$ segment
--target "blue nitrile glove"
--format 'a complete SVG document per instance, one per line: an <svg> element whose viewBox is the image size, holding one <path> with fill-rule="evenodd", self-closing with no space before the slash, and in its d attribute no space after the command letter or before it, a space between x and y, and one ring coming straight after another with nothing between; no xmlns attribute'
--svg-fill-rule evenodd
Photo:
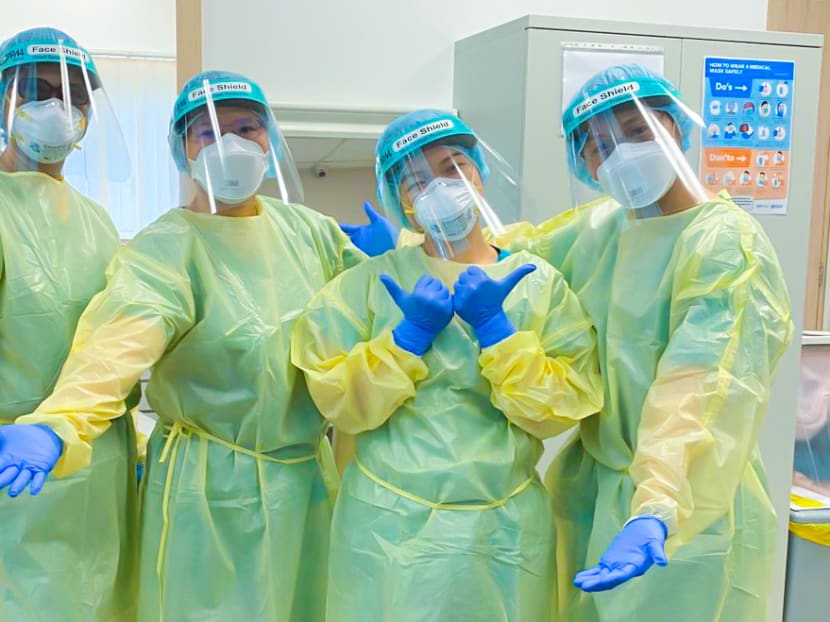
<svg viewBox="0 0 830 622"><path fill-rule="evenodd" d="M411 294L405 291L389 275L381 275L380 279L398 307L403 311L404 318L392 331L395 343L401 348L419 356L428 350L436 336L446 327L453 317L453 302L449 290L440 280L428 275L421 275Z"/></svg>
<svg viewBox="0 0 830 622"><path fill-rule="evenodd" d="M364 210L369 220L369 224L361 225L339 224L341 230L351 239L352 243L369 256L377 256L395 248L400 232L400 228L396 227L392 222L374 210L371 202L367 201L364 204Z"/></svg>
<svg viewBox="0 0 830 622"><path fill-rule="evenodd" d="M0 490L9 485L9 497L17 497L29 484L31 496L37 495L42 488L47 477L61 457L63 450L63 441L52 429L44 425L22 424L9 424L0 426Z"/></svg>
<svg viewBox="0 0 830 622"><path fill-rule="evenodd" d="M481 348L493 345L514 334L516 330L502 308L505 299L522 278L536 269L534 264L525 264L501 280L493 280L479 267L471 266L462 273L455 285L453 298L455 312L473 328Z"/></svg>
<svg viewBox="0 0 830 622"><path fill-rule="evenodd" d="M145 466L143 462L138 462L136 465L136 480L139 485L143 476Z"/></svg>
<svg viewBox="0 0 830 622"><path fill-rule="evenodd" d="M577 573L574 579L574 585L586 592L593 592L609 590L631 579L642 575L653 565L666 566L668 562L665 551L667 532L665 524L659 519L649 516L634 518L619 532L601 558L597 566Z"/></svg>

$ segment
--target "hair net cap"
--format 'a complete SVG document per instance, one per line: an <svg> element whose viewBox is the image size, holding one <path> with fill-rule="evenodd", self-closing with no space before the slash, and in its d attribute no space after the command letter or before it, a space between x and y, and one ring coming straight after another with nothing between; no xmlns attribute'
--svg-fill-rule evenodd
<svg viewBox="0 0 830 622"><path fill-rule="evenodd" d="M667 97L671 102L650 108L670 114L681 136L681 148L684 152L689 149L691 142L691 135L695 122L684 103L682 96L672 83L643 66L638 64L628 64L609 67L595 74L580 87L563 113L563 127L567 142L570 162L572 170L577 177L589 186L598 188L597 184L590 176L583 162L575 156L581 152L581 146L574 144L585 136L579 136L578 129L583 123L600 114L625 103L637 100L643 101L653 97Z"/></svg>
<svg viewBox="0 0 830 622"><path fill-rule="evenodd" d="M488 178L489 170L477 135L468 125L457 116L445 111L434 109L421 109L398 117L388 125L378 140L375 151L376 159L376 175L378 199L382 205L388 205L384 198L384 191L393 197L397 197L397 184L394 179L389 179L389 172L408 155L425 147L431 143L453 137L458 137L458 146L477 166L484 182ZM402 222L406 222L402 213L397 215Z"/></svg>
<svg viewBox="0 0 830 622"><path fill-rule="evenodd" d="M5 96L9 82L10 70L21 66L38 63L61 63L64 59L68 66L85 67L89 77L90 87L94 90L101 86L100 79L93 60L89 52L79 45L75 39L63 31L50 27L36 27L17 33L0 44L0 95ZM6 115L0 115L0 131L5 132Z"/></svg>
<svg viewBox="0 0 830 622"><path fill-rule="evenodd" d="M5 41L0 46L0 72L5 78L5 74L8 69L22 65L36 63L60 63L63 58L68 65L79 67L85 66L87 70L97 78L97 70L89 52L79 45L76 40L63 31L49 27L38 27L19 32Z"/></svg>
<svg viewBox="0 0 830 622"><path fill-rule="evenodd" d="M190 79L184 86L176 99L170 124L169 141L173 158L179 170L186 171L187 165L181 134L184 128L184 120L189 114L206 105L205 81L207 80L212 101L217 102L225 100L246 100L259 105L267 110L269 105L263 90L258 84L242 75L234 72L218 70L209 70L198 74Z"/></svg>

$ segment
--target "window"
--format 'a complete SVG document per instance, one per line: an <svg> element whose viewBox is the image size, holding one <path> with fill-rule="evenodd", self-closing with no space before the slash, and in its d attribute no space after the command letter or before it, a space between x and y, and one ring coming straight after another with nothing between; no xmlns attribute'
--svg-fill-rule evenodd
<svg viewBox="0 0 830 622"><path fill-rule="evenodd" d="M167 140L169 121L176 95L176 64L174 59L93 55L112 108L117 119L129 159L130 174L125 181L114 181L92 173L91 168L97 160L95 153L96 140L89 136L81 145L82 149L66 161L65 178L78 190L103 205L111 215L122 239L129 239L168 210L178 205L178 173L172 160ZM117 136L110 136L111 128L104 125L103 130L109 134L103 137L108 155L124 151ZM113 168L119 164L108 162L106 167Z"/></svg>

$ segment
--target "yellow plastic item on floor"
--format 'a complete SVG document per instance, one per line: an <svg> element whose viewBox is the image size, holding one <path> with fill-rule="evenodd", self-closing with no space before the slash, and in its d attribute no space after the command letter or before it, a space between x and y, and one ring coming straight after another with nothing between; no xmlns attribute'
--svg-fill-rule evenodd
<svg viewBox="0 0 830 622"><path fill-rule="evenodd" d="M290 330L309 300L329 279L363 258L331 219L306 208L259 196L259 214L241 219L173 209L147 228L118 253L109 270L107 288L94 299L80 321L78 336L55 392L28 422L46 422L65 438L66 448L58 469L67 474L84 467L99 448L96 439L123 405L124 398L146 369L153 367L146 397L160 419L151 437L142 485L141 568L139 618L142 622L224 620L283 622L323 622L331 506L330 487L337 479L321 418L308 393L301 373L289 363Z"/></svg>
<svg viewBox="0 0 830 622"><path fill-rule="evenodd" d="M526 225L513 230L513 247L531 250L562 271L596 325L606 391L603 415L582 421L579 434L558 456L547 474L557 528L557 576L560 604L559 619L571 622L763 621L775 549L775 518L757 445L776 364L792 338L789 295L775 251L759 223L724 196L674 215L634 220L609 198L567 213L535 229ZM594 565L629 517L654 514L667 524L669 564L608 592L593 594L580 592L570 584L577 571Z"/></svg>
<svg viewBox="0 0 830 622"><path fill-rule="evenodd" d="M62 480L50 476L42 492L35 498L26 493L16 500L0 494L0 621L107 622L129 620L135 615L137 518L134 437L128 418L122 416L99 443L91 467ZM34 410L51 391L67 355L79 317L91 298L105 286L104 270L119 246L118 234L103 208L76 192L69 184L38 172L0 173L0 426Z"/></svg>
<svg viewBox="0 0 830 622"><path fill-rule="evenodd" d="M826 523L798 523L791 520L789 523L789 531L799 537L803 539L823 546L830 547L830 524ZM791 501L804 508L811 508L813 509L826 508L826 504L815 500L792 493L791 496Z"/></svg>
<svg viewBox="0 0 830 622"><path fill-rule="evenodd" d="M542 451L541 439L557 434L600 410L601 394L593 328L560 274L525 252L483 267L492 278L502 278L529 261L539 268L519 282L503 306L518 332L481 352L470 327L456 315L421 358L396 346L390 333L403 316L378 277L386 273L409 292L422 274L430 273L451 287L467 265L428 257L419 246L383 254L349 271L322 289L295 327L291 360L306 373L311 393L322 413L339 429L356 436L356 456L346 470L333 521L327 622L390 621L546 621L552 610L555 536L549 499L534 469Z"/></svg>
<svg viewBox="0 0 830 622"><path fill-rule="evenodd" d="M146 458L147 446L149 441L149 437L142 433L139 428L139 417L140 413L138 405L130 410L130 415L135 432L136 438L136 457L138 462L144 464Z"/></svg>

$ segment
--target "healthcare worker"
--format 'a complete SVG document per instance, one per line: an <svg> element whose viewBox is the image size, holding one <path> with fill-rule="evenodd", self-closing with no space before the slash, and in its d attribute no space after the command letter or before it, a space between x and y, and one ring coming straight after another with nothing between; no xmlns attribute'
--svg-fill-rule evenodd
<svg viewBox="0 0 830 622"><path fill-rule="evenodd" d="M297 324L292 342L292 361L305 372L314 402L339 431L357 436L355 457L345 473L333 520L327 622L380 621L549 621L553 607L554 535L549 498L534 470L545 440L597 412L602 404L594 332L575 296L552 266L524 252L511 255L484 241L481 223L498 230L499 197L517 195L499 160L460 118L438 110L420 110L395 119L378 140L376 173L380 203L407 227L427 232L423 244L382 255L343 274L317 294Z"/></svg>
<svg viewBox="0 0 830 622"><path fill-rule="evenodd" d="M93 59L71 36L53 28L41 27L20 32L0 45L0 78L2 145L0 156L0 488L9 487L9 497L0 496L0 620L88 622L128 620L135 616L137 517L134 432L123 405L113 415L113 425L98 440L90 468L72 474L57 469L63 479L49 481L45 491L37 495L62 452L64 440L49 426L12 425L17 418L36 409L52 390L71 344L78 319L90 299L105 286L105 268L119 247L119 236L104 208L77 191L62 177L67 169L86 170L101 183L119 180L130 167L121 136ZM19 495L29 483L34 496Z"/></svg>
<svg viewBox="0 0 830 622"><path fill-rule="evenodd" d="M703 188L683 156L700 121L669 82L638 65L608 67L594 76L578 91L563 117L577 208L538 226L516 226L498 241L539 254L563 272L597 327L606 403L601 415L581 423L579 435L560 453L547 474L557 529L557 579L559 586L559 619L571 621L715 622L763 620L775 549L775 518L757 445L776 365L793 336L789 297L776 253L760 225L725 194L713 195Z"/></svg>
<svg viewBox="0 0 830 622"><path fill-rule="evenodd" d="M58 467L65 474L84 468L114 416L122 410L127 390L152 367L147 399L160 418L150 440L142 493L139 619L144 622L222 620L315 622L323 620L331 499L337 479L322 421L306 389L302 374L289 364L290 329L310 298L324 283L363 257L331 219L295 203L303 198L298 173L261 88L243 75L210 70L189 80L176 101L169 134L174 161L194 182L188 207L169 211L121 250L108 268L106 289L95 297L81 318L77 336L54 393L26 421L54 426L64 445ZM258 193L265 177L271 176L277 199ZM100 503L86 509L94 516Z"/></svg>
<svg viewBox="0 0 830 622"><path fill-rule="evenodd" d="M610 67L591 78L574 97L563 118L578 208L539 227L523 244L561 268L597 326L606 390L606 411L581 425L580 433L555 460L547 475L557 526L561 617L567 620L714 621L763 620L775 549L775 518L757 445L776 365L793 336L789 297L777 255L760 225L725 194L713 195L703 188L683 156L699 120L669 82L638 65ZM613 94L597 106L587 106L600 92ZM576 589L565 585L582 568L575 578Z"/></svg>

